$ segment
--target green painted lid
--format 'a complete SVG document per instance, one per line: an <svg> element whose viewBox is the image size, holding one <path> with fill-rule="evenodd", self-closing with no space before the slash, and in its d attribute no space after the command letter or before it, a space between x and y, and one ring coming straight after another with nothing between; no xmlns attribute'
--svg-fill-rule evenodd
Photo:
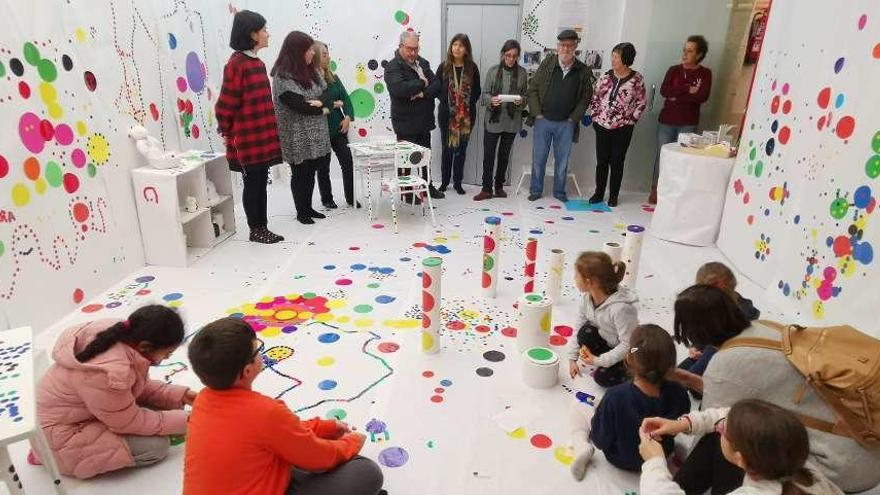
<svg viewBox="0 0 880 495"><path fill-rule="evenodd" d="M442 259L439 257L430 257L423 259L423 263L422 261L423 266L428 267L434 267L442 265Z"/></svg>
<svg viewBox="0 0 880 495"><path fill-rule="evenodd" d="M529 293L524 296L526 301L533 303L537 303L541 302L545 299L542 295L535 293Z"/></svg>
<svg viewBox="0 0 880 495"><path fill-rule="evenodd" d="M535 347L530 349L526 352L527 356L534 362L540 364L551 364L559 360L555 352L547 348L541 347Z"/></svg>

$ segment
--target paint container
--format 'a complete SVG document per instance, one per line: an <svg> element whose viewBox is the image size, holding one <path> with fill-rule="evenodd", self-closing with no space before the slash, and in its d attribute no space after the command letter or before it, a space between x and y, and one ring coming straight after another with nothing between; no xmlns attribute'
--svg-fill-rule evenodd
<svg viewBox="0 0 880 495"><path fill-rule="evenodd" d="M619 242L608 241L604 243L603 250L606 254L608 254L612 261L613 264L621 260L623 247Z"/></svg>
<svg viewBox="0 0 880 495"><path fill-rule="evenodd" d="M549 345L550 332L552 315L552 302L549 298L536 293L528 293L521 296L518 301L518 308L517 347L520 352L524 352L534 347L544 347Z"/></svg>
<svg viewBox="0 0 880 495"><path fill-rule="evenodd" d="M502 220L498 217L486 217L484 224L483 260L482 273L482 283L483 293L485 297L495 298L497 291L497 281L499 265L499 259L500 247L498 243L498 231Z"/></svg>
<svg viewBox="0 0 880 495"><path fill-rule="evenodd" d="M431 355L440 351L440 333L441 320L440 316L441 294L442 259L438 257L429 257L422 260L422 270L422 351Z"/></svg>
<svg viewBox="0 0 880 495"><path fill-rule="evenodd" d="M561 303L561 288L564 269L564 264L565 252L561 249L552 249L550 255L548 275L545 290L545 294L552 301L558 304Z"/></svg>
<svg viewBox="0 0 880 495"><path fill-rule="evenodd" d="M621 284L629 288L635 288L639 268L639 264L644 237L645 227L638 225L628 225L623 247L621 259L626 265L626 271Z"/></svg>
<svg viewBox="0 0 880 495"><path fill-rule="evenodd" d="M553 351L545 347L533 347L524 352L523 351L521 364L523 380L528 387L537 388L549 388L554 386L558 383L559 363L559 356Z"/></svg>
<svg viewBox="0 0 880 495"><path fill-rule="evenodd" d="M524 293L535 292L534 285L536 270L536 261L538 244L538 240L535 238L528 238L525 246L524 257L525 255L524 272L525 280L524 289Z"/></svg>

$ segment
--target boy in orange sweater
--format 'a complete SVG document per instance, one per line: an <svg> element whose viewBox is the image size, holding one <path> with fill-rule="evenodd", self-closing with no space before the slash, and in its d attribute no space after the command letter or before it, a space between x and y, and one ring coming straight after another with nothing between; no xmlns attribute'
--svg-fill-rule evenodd
<svg viewBox="0 0 880 495"><path fill-rule="evenodd" d="M317 419L301 420L282 402L253 391L251 385L263 367L262 354L263 346L247 323L237 318L227 317L208 324L194 338L188 348L189 358L195 372L206 386L195 401L189 421L185 456L184 495L218 494L237 495L251 494L272 495L376 495L381 493L383 477L380 469L373 461L357 455L366 440L363 434L352 432L344 422Z"/></svg>

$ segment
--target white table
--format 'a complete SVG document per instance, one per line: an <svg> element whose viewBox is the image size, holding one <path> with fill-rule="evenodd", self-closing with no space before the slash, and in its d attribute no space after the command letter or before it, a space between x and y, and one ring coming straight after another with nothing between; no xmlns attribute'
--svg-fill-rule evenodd
<svg viewBox="0 0 880 495"><path fill-rule="evenodd" d="M676 143L670 143L662 147L660 157L660 173L657 192L658 200L652 221L650 230L655 237L674 242L697 246L707 246L714 245L719 231L727 189L736 158L720 158L699 154Z"/></svg>
<svg viewBox="0 0 880 495"><path fill-rule="evenodd" d="M30 327L23 327L0 332L0 447L0 468L9 492L13 494L24 493L21 481L8 454L8 445L30 438L41 461L49 469L57 494L64 494L60 476L48 445L36 420L35 395L35 385L36 381L33 355L32 331Z"/></svg>
<svg viewBox="0 0 880 495"><path fill-rule="evenodd" d="M382 142L358 142L349 144L353 157L354 173L358 176L355 182L355 200L363 199L366 204L369 219L373 220L372 188L374 175L378 175L380 184L382 178L386 172L395 172L395 157L397 153L420 151L430 158L431 149L408 142L380 141ZM422 169L427 168L430 175L430 160L423 160L420 166L416 167L419 171L412 171L411 175L419 175Z"/></svg>

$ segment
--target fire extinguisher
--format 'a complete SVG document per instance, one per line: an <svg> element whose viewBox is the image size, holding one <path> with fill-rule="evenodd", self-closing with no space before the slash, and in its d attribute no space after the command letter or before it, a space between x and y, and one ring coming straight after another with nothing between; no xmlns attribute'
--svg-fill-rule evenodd
<svg viewBox="0 0 880 495"><path fill-rule="evenodd" d="M745 64L755 64L759 57L766 29L767 15L765 11L759 11L754 14L751 25L745 57Z"/></svg>

